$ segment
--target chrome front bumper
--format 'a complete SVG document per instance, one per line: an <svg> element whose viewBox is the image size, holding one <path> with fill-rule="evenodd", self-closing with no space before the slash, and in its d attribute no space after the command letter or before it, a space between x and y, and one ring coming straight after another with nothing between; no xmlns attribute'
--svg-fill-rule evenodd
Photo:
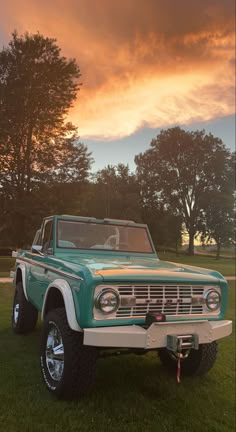
<svg viewBox="0 0 236 432"><path fill-rule="evenodd" d="M84 345L103 347L130 348L136 348L151 349L165 347L167 346L167 336L190 335L196 334L198 337L199 344L209 343L222 338L228 336L232 333L232 321L226 320L220 321L207 321L173 322L153 323L147 330L137 325L122 326L91 328L84 328Z"/></svg>

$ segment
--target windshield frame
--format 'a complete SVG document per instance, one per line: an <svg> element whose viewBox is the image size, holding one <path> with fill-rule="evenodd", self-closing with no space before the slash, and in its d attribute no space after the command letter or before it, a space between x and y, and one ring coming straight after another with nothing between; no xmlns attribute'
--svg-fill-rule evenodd
<svg viewBox="0 0 236 432"><path fill-rule="evenodd" d="M133 254L137 254L152 255L156 253L148 227L144 224L128 223L111 222L107 222L103 220L84 220L65 218L57 218L56 225L56 248L61 251L62 250L77 251L88 251L92 253L98 252L127 254L128 253ZM115 228L115 227L132 228L145 230L146 235L149 242L150 248L149 252L145 251L129 250L123 250L111 248L91 248L79 247L63 246L59 246L59 222L67 222L87 224L100 225L104 225Z"/></svg>

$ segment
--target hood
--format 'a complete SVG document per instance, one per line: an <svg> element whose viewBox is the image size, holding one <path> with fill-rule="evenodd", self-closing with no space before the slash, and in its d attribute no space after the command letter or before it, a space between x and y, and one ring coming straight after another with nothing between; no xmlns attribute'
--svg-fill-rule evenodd
<svg viewBox="0 0 236 432"><path fill-rule="evenodd" d="M162 261L155 257L122 256L103 256L80 255L79 257L73 256L68 257L68 261L73 265L79 264L86 268L94 277L98 276L102 277L104 281L142 281L169 282L178 283L186 281L186 282L215 283L219 281L219 279L224 280L223 276L219 273L208 269L170 262Z"/></svg>

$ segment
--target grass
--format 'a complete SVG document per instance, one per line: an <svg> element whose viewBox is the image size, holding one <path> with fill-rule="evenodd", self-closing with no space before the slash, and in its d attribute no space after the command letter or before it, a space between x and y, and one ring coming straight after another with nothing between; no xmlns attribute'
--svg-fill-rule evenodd
<svg viewBox="0 0 236 432"><path fill-rule="evenodd" d="M220 341L218 359L213 369L205 377L191 378L183 378L181 384L177 385L175 377L169 376L161 365L155 353L150 353L145 356L130 355L99 360L98 364L96 385L92 394L81 401L66 402L55 400L47 391L41 381L39 363L40 326L29 336L14 335L10 328L10 320L13 291L11 284L0 284L0 424L4 425L7 432L42 432L46 430L56 432L73 431L90 432L127 432L173 432L230 432L234 430L235 412L235 381L234 377L235 363L235 338L231 336ZM230 282L229 296L230 295L227 317L234 318L235 304L235 282Z"/></svg>
<svg viewBox="0 0 236 432"><path fill-rule="evenodd" d="M159 258L162 260L174 262L206 268L218 271L225 276L235 276L236 271L235 263L235 259L223 258L217 260L213 257L205 256L201 256L195 255L194 257L183 255L176 256L176 254L170 253L162 253L164 252L158 254Z"/></svg>
<svg viewBox="0 0 236 432"><path fill-rule="evenodd" d="M2 256L0 258L0 277L9 277L10 271L14 266L15 260L15 258L10 257L6 257Z"/></svg>
<svg viewBox="0 0 236 432"><path fill-rule="evenodd" d="M221 273L225 276L235 276L236 271L235 266L235 259L223 258L217 261L214 257L204 256L197 256L192 257L184 255L175 256L177 255L169 252L167 253L160 252L158 255L161 260L170 261L180 263L208 268L219 271ZM14 267L15 258L9 257L0 257L0 277L9 277L10 270Z"/></svg>

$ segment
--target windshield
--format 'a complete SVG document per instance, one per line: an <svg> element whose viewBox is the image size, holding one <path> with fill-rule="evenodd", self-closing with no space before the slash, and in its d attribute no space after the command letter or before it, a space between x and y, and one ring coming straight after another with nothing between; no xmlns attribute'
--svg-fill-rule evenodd
<svg viewBox="0 0 236 432"><path fill-rule="evenodd" d="M151 244L149 238L147 231L145 227L129 226L105 224L86 222L59 220L57 226L57 248L88 249L110 250L131 252L150 253L154 252Z"/></svg>

